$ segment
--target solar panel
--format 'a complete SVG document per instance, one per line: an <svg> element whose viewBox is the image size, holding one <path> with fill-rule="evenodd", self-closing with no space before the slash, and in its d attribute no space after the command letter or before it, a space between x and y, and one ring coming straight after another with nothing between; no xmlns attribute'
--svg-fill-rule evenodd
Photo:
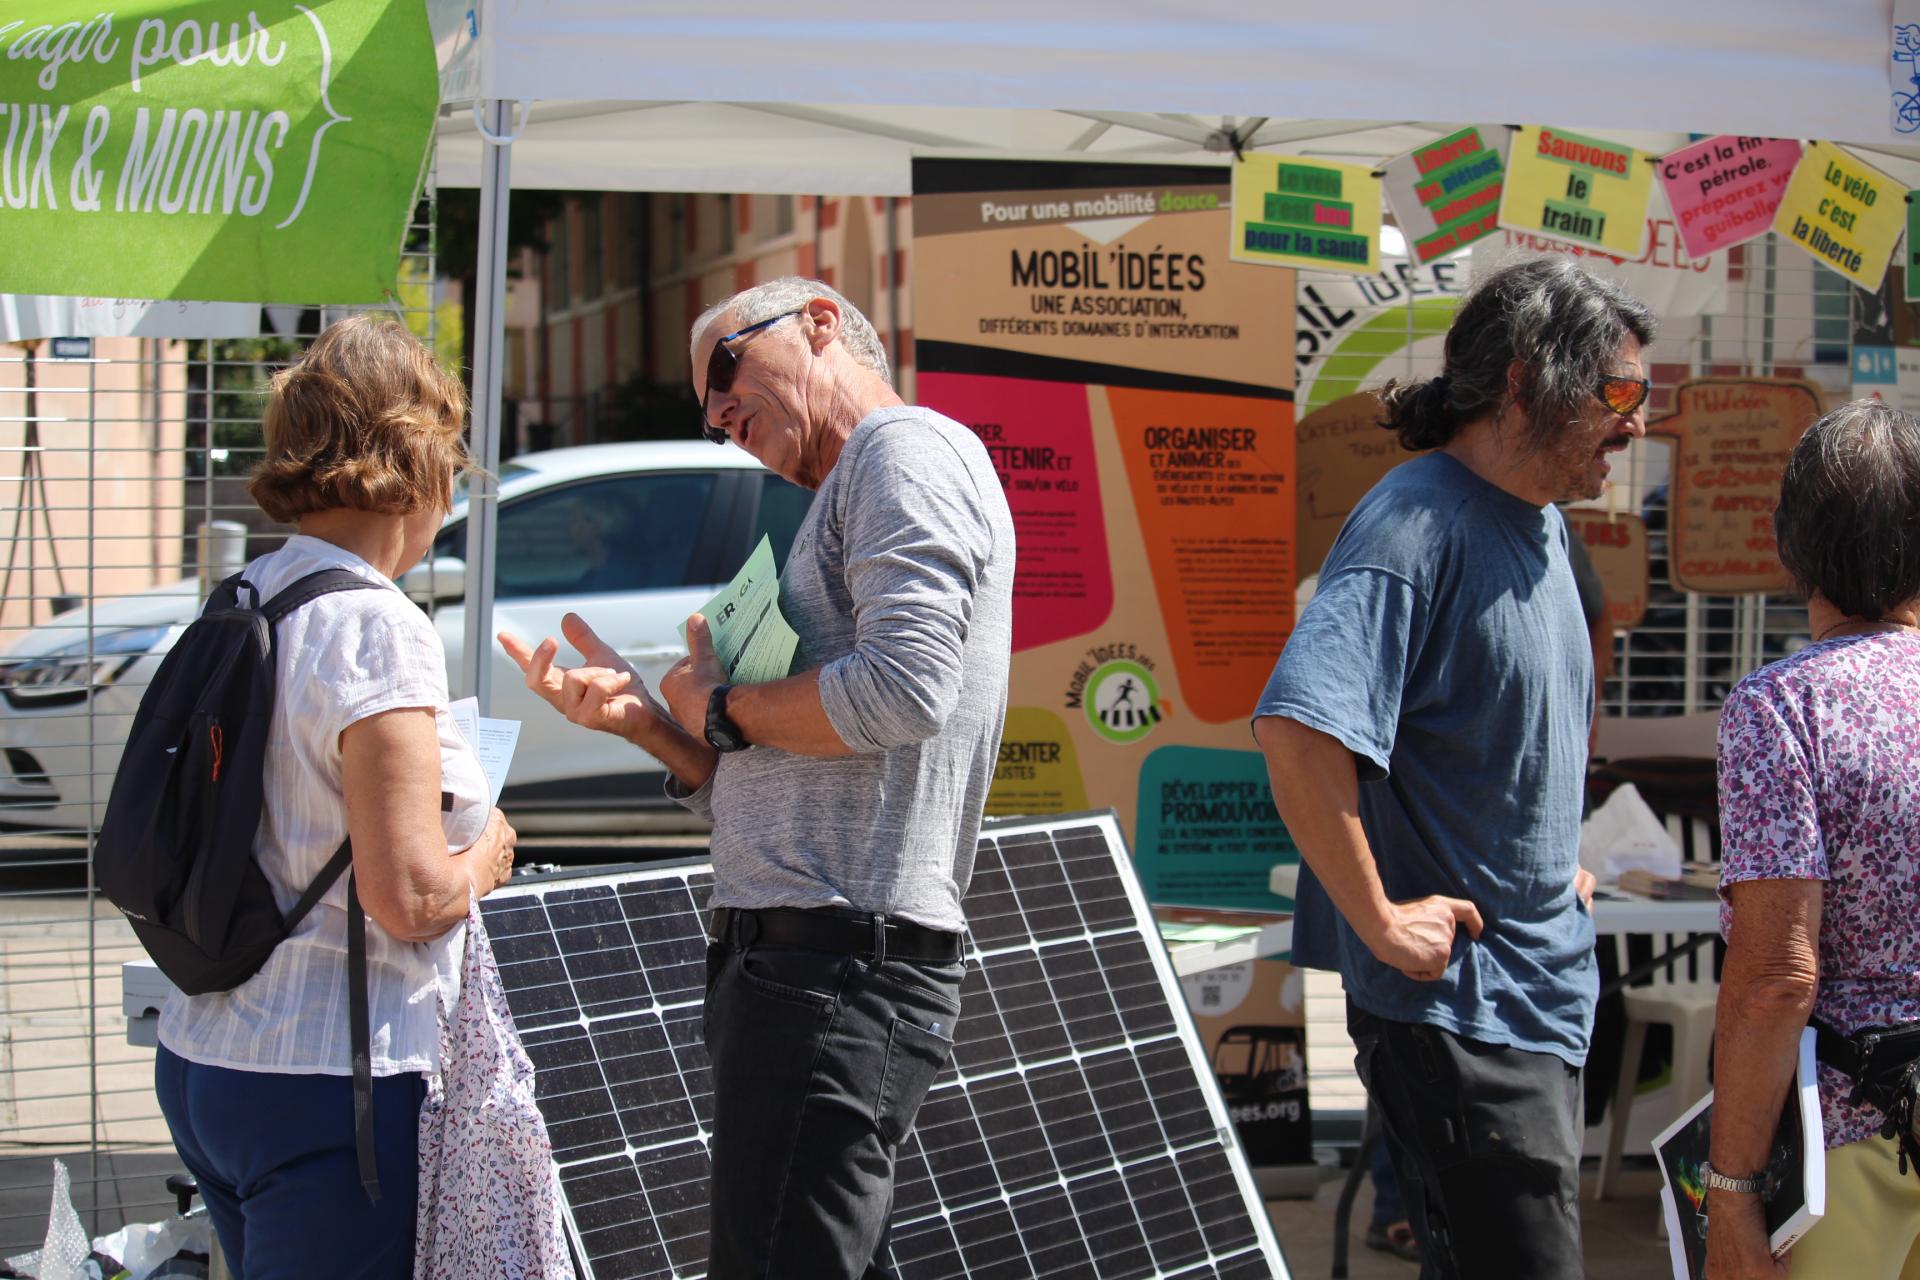
<svg viewBox="0 0 1920 1280"><path fill-rule="evenodd" d="M987 824L966 904L972 937L952 1060L936 1079L898 1159L890 1250L901 1280L1038 1276L1285 1278L1285 1265L1111 814ZM552 1138L569 1228L585 1275L595 1280L693 1280L705 1274L711 1081L699 1027L705 975L704 904L713 880L708 866L683 864L530 881L497 891L482 904L516 1023L536 1070L537 1097Z"/></svg>

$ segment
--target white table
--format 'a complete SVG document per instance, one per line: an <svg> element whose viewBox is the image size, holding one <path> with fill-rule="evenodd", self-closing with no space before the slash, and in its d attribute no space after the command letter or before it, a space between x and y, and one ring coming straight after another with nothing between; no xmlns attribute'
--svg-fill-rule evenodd
<svg viewBox="0 0 1920 1280"><path fill-rule="evenodd" d="M1610 889L1597 891L1592 910L1599 935L1717 933L1719 929L1719 901L1696 899L1658 900ZM1292 916L1276 916L1255 934L1225 942L1169 943L1168 949L1176 974L1186 976L1254 959L1284 954L1291 949ZM1272 891L1290 897L1297 884L1297 867L1276 867L1271 877Z"/></svg>
<svg viewBox="0 0 1920 1280"><path fill-rule="evenodd" d="M1172 965L1177 975L1184 977L1256 959L1284 954L1290 951L1293 927L1292 916L1275 916L1255 934L1225 942L1168 942L1167 946Z"/></svg>
<svg viewBox="0 0 1920 1280"><path fill-rule="evenodd" d="M1718 933L1720 926L1720 904L1718 899L1690 899L1658 900L1623 892L1615 888L1596 892L1593 907L1596 932L1603 935Z"/></svg>
<svg viewBox="0 0 1920 1280"><path fill-rule="evenodd" d="M1658 900L1623 892L1615 888L1603 888L1594 895L1593 912L1597 932L1601 934L1670 933L1717 933L1719 928L1719 903L1717 899L1684 899ZM1270 891L1283 896L1294 897L1299 872L1296 865L1275 866L1270 876Z"/></svg>

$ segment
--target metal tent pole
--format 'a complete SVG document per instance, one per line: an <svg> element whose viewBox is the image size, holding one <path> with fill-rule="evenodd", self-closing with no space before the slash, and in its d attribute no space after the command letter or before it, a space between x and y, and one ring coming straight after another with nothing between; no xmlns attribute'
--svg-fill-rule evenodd
<svg viewBox="0 0 1920 1280"><path fill-rule="evenodd" d="M463 640L461 649L459 689L477 698L480 715L489 715L495 568L497 552L497 473L499 465L508 212L510 184L511 106L506 100L492 99L474 104L484 148L479 190L479 255L476 295L468 304L475 307L471 428L472 453L481 470L469 482Z"/></svg>

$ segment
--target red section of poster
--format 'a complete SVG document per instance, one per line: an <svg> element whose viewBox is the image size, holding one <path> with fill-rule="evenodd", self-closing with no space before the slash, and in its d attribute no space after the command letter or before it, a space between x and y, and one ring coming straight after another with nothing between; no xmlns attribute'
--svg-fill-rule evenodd
<svg viewBox="0 0 1920 1280"><path fill-rule="evenodd" d="M990 376L921 372L917 378L919 402L970 426L986 445L1007 495L1018 537L1013 645L1016 652L1091 632L1108 620L1114 597L1086 386Z"/></svg>

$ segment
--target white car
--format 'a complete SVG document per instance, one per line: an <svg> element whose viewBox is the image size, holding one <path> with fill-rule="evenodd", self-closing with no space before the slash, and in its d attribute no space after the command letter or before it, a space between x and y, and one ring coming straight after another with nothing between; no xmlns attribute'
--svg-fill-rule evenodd
<svg viewBox="0 0 1920 1280"><path fill-rule="evenodd" d="M678 628L736 572L764 534L781 564L813 494L763 470L749 455L696 440L588 446L522 456L502 465L494 630L511 630L531 642L559 634L562 615L577 611L653 685L684 650ZM190 578L64 614L26 633L0 655L0 827L83 832L98 824L139 698L166 651L201 607L199 583ZM502 803L522 831L627 830L688 826L693 821L664 798L660 764L626 743L570 725L526 690L520 673L489 635L484 641L492 655L492 715L524 722ZM460 698L466 510L464 501L449 515L427 559L403 576L401 585L430 612L447 651L452 696Z"/></svg>

